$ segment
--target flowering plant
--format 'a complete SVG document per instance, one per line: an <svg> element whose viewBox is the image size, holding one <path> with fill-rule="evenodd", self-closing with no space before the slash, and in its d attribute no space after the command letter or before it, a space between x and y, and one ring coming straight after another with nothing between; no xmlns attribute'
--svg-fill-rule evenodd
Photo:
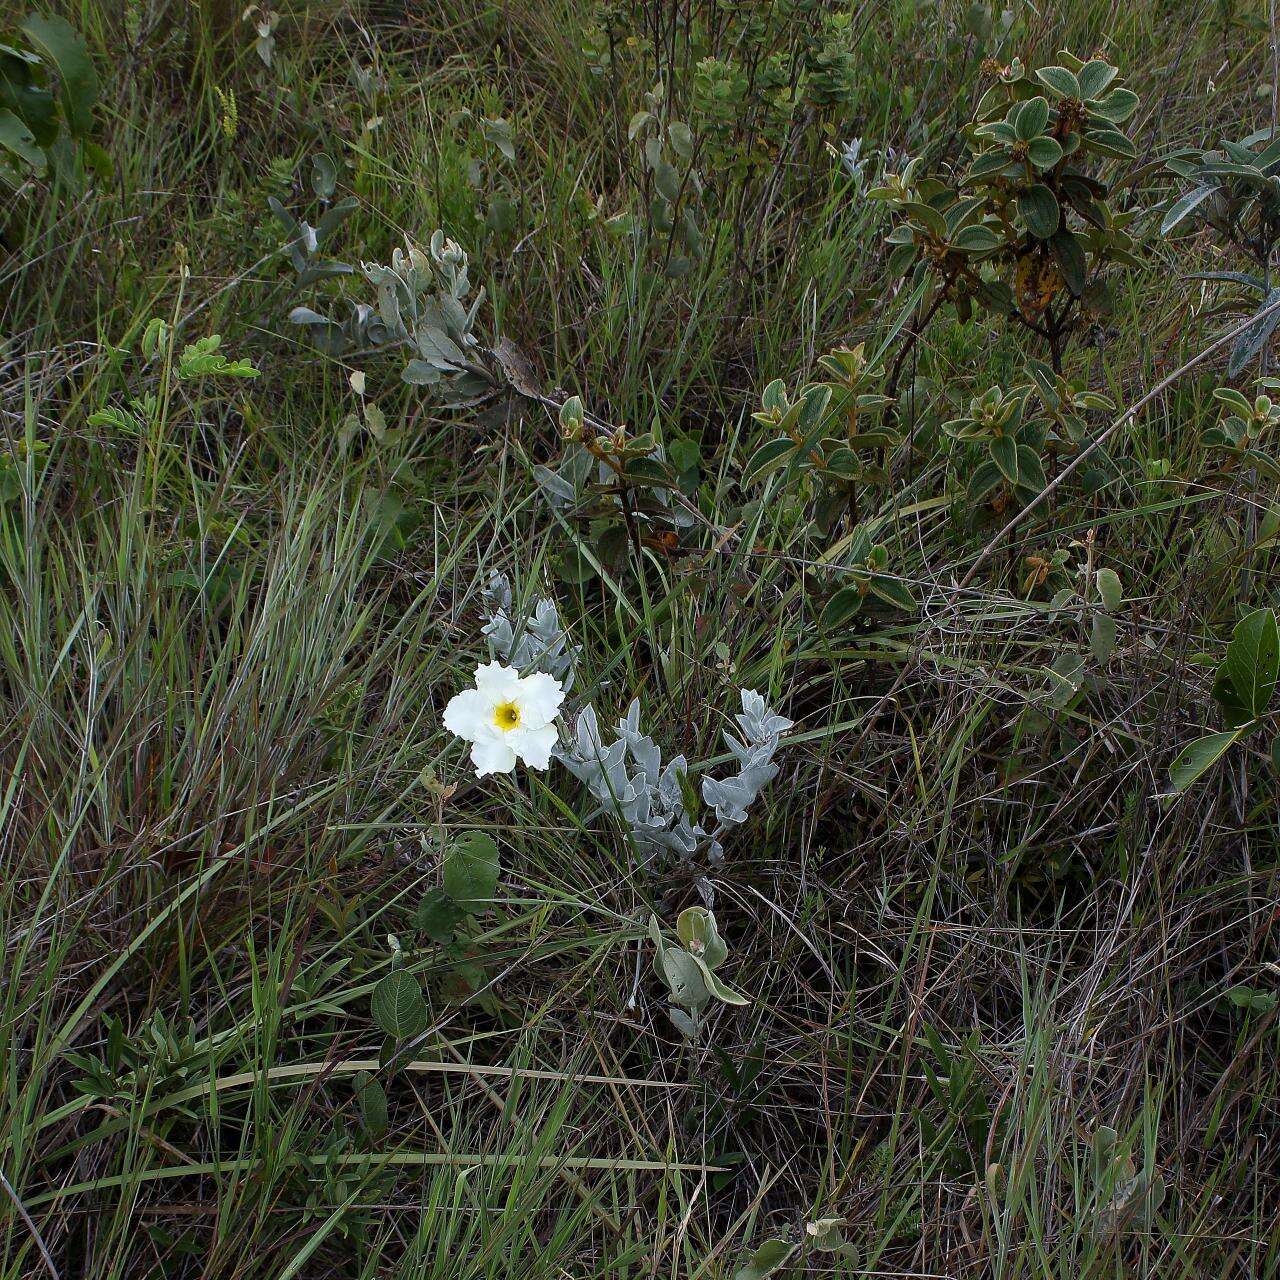
<svg viewBox="0 0 1280 1280"><path fill-rule="evenodd" d="M517 618L509 581L495 572L484 595L489 617L483 629L493 660L476 670L476 687L457 694L445 708L444 727L471 743L471 758L478 776L512 771L519 760L534 769L545 769L554 757L585 785L602 812L608 812L630 832L632 843L644 864L673 853L686 862L703 851L713 863L724 858L721 838L727 828L745 822L748 809L779 770L773 758L791 721L775 713L756 690L740 690L741 710L735 717L739 733L725 732L724 740L738 768L732 774L718 778L703 769L691 769L683 753L663 765L661 748L640 728L640 703L635 699L607 743L593 704L583 705L565 742L560 742L555 721L567 690L574 685L579 648L570 644L553 600L542 596L523 618ZM716 823L710 831L699 822L699 796L689 782L690 772L702 772L701 802L714 811Z"/></svg>
<svg viewBox="0 0 1280 1280"><path fill-rule="evenodd" d="M546 769L558 737L554 721L565 695L559 680L541 671L522 677L517 670L495 661L475 669L476 688L459 692L447 705L444 715L445 727L471 744L471 758L479 778L488 774L512 772L518 760L535 769Z"/></svg>

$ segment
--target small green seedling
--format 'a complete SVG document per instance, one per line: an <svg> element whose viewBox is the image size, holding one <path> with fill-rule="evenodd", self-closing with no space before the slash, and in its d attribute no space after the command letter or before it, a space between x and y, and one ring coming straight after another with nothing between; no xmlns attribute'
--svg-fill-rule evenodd
<svg viewBox="0 0 1280 1280"><path fill-rule="evenodd" d="M667 987L674 1005L668 1011L673 1024L687 1039L696 1040L700 1032L700 1013L713 998L730 1005L747 1005L748 1000L722 982L714 971L727 959L728 949L719 934L713 913L702 907L691 907L682 912L677 922L677 934L682 946L672 946L665 942L656 916L650 916L649 932L655 946L655 968Z"/></svg>
<svg viewBox="0 0 1280 1280"><path fill-rule="evenodd" d="M1092 1226L1097 1234L1108 1234L1122 1228L1149 1232L1155 1226L1155 1216L1165 1201L1166 1186L1162 1175L1157 1171L1136 1168L1129 1154L1117 1150L1117 1132L1108 1126L1098 1126L1091 1139L1094 1189Z"/></svg>

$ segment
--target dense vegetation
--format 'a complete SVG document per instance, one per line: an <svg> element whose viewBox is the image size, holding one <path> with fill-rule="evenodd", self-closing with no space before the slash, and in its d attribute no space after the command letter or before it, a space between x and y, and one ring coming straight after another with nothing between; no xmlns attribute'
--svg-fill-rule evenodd
<svg viewBox="0 0 1280 1280"><path fill-rule="evenodd" d="M1280 171L1274 7L1257 0L1058 5L916 0L615 0L263 5L85 2L0 17L0 1265L4 1278L569 1276L1262 1277L1280 1268L1277 538ZM540 733L499 751L490 722Z"/></svg>

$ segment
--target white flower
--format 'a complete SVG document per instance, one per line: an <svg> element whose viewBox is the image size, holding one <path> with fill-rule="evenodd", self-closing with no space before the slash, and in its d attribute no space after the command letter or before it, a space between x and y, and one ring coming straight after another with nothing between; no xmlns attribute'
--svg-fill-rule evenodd
<svg viewBox="0 0 1280 1280"><path fill-rule="evenodd" d="M471 758L479 778L491 773L512 772L518 760L535 769L546 769L559 734L553 722L565 695L559 680L540 671L522 678L516 669L493 662L475 669L476 688L465 690L451 699L444 713L444 726L453 733L471 743Z"/></svg>

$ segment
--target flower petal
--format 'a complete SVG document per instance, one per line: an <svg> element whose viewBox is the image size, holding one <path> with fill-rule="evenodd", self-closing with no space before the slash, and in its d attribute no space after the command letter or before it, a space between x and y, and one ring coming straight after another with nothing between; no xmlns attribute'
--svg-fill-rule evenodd
<svg viewBox="0 0 1280 1280"><path fill-rule="evenodd" d="M510 773L517 763L517 754L509 743L510 734L503 737L489 736L479 738L473 742L470 754L478 778L495 773Z"/></svg>
<svg viewBox="0 0 1280 1280"><path fill-rule="evenodd" d="M444 712L443 722L446 729L467 741L474 741L491 727L492 715L492 703L486 695L475 689L469 689L461 692L451 699Z"/></svg>
<svg viewBox="0 0 1280 1280"><path fill-rule="evenodd" d="M549 765L551 753L558 740L558 732L555 725L549 724L533 729L518 729L504 735L504 741L523 762L530 768L541 770L546 769Z"/></svg>
<svg viewBox="0 0 1280 1280"><path fill-rule="evenodd" d="M519 680L519 691L515 699L521 714L521 728L539 729L549 724L555 717L565 696L559 680L547 674L538 672Z"/></svg>
<svg viewBox="0 0 1280 1280"><path fill-rule="evenodd" d="M515 701L522 683L517 670L495 661L488 664L476 667L475 678L477 689L489 699L491 705L506 701Z"/></svg>

